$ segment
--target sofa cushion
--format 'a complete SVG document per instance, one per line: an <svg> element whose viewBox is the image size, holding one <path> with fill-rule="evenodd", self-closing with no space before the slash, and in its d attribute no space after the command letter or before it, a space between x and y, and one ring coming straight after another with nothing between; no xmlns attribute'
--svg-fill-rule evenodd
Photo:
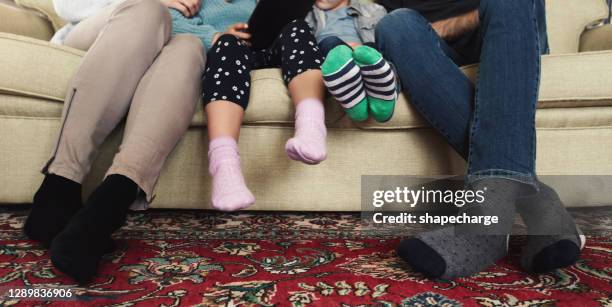
<svg viewBox="0 0 612 307"><path fill-rule="evenodd" d="M580 45L580 52L591 51L612 50L612 24L606 24L599 26L595 27L584 32L581 38Z"/></svg>
<svg viewBox="0 0 612 307"><path fill-rule="evenodd" d="M55 11L54 6L52 0L14 0L19 6L33 10L34 10L45 16L50 22L53 27L54 32L58 30L67 23L60 17L59 17Z"/></svg>
<svg viewBox="0 0 612 307"><path fill-rule="evenodd" d="M547 29L550 49L550 54L577 53L579 49L581 35L588 26L599 23L604 19L608 17L609 12L606 0L546 0Z"/></svg>
<svg viewBox="0 0 612 307"><path fill-rule="evenodd" d="M63 102L69 80L80 63L84 52L71 48L51 44L45 41L0 32L0 66L2 70L0 74L0 91L16 94L48 99Z"/></svg>
<svg viewBox="0 0 612 307"><path fill-rule="evenodd" d="M36 98L40 101L47 101L44 106L36 107L36 102L19 104L16 100L0 108L0 115L42 117L60 117L63 99L72 74L79 64L84 52L65 47L53 45L43 41L7 34L0 34L0 67L4 68L0 75L0 93ZM612 55L612 50L579 54L544 56L542 62L542 76L539 108L556 108L612 106ZM293 108L278 69L265 69L252 72L252 81L251 102L244 119L245 125L291 125L293 121ZM330 128L395 129L423 128L429 126L409 104L407 98L403 94L396 105L394 117L389 122L381 124L370 120L363 123L352 123L337 104L330 100L327 104L327 123ZM472 65L462 68L465 74L472 80L476 79L478 65ZM200 103L192 125L197 126L205 125Z"/></svg>
<svg viewBox="0 0 612 307"><path fill-rule="evenodd" d="M542 73L539 97L539 108L548 108L584 107L603 106L612 106L612 50L608 51L586 52L578 54L555 55L543 56L542 61Z"/></svg>
<svg viewBox="0 0 612 307"><path fill-rule="evenodd" d="M36 11L28 10L19 7L11 0L0 0L0 32L11 33L46 40L50 39L54 32L54 30L49 21L46 17Z"/></svg>

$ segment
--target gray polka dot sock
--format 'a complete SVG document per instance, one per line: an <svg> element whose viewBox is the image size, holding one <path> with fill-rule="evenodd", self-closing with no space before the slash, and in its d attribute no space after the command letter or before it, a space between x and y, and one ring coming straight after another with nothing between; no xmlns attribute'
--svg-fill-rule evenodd
<svg viewBox="0 0 612 307"><path fill-rule="evenodd" d="M453 279L453 278L470 276L482 271L492 265L507 254L507 248L508 238L513 226L516 213L515 202L525 185L516 181L494 178L477 181L471 188L475 191L484 191L484 201L480 204L474 204L461 210L460 215L465 213L469 216L497 216L500 223L487 226L480 224L462 224L422 233L413 238L404 239L400 244L397 251L399 256L410 264L415 270L433 278Z"/></svg>
<svg viewBox="0 0 612 307"><path fill-rule="evenodd" d="M523 249L521 257L521 265L526 272L541 273L547 272L574 264L580 256L580 251L584 244L584 237L571 216L566 210L557 193L551 188L543 183L539 183L540 192L534 196L518 199L517 204L517 210L527 226L529 236L526 245Z"/></svg>

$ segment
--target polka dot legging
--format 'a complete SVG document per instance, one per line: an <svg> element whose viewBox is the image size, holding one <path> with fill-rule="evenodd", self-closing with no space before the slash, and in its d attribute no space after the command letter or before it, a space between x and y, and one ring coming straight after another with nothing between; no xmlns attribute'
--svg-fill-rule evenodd
<svg viewBox="0 0 612 307"><path fill-rule="evenodd" d="M281 67L284 81L287 85L295 76L312 69L320 69L323 60L313 34L305 21L301 20L296 20L284 27L279 36L269 48L259 51L252 50L242 41L236 37L228 34L222 35L208 53L207 66L203 79L203 100L205 104L218 100L225 100L233 102L239 105L244 109L248 106L250 91L250 72L254 69Z"/></svg>

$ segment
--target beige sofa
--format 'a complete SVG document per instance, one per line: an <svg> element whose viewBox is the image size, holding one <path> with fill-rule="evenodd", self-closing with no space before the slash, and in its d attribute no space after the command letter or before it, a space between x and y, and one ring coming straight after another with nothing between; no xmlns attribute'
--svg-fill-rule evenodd
<svg viewBox="0 0 612 307"><path fill-rule="evenodd" d="M465 164L413 109L404 97L398 102L394 118L386 124L373 123L352 124L334 102L327 105L327 122L329 129L329 159L318 166L308 166L288 160L284 152L284 143L292 134L292 108L279 72L272 69L253 72L252 103L245 117L240 144L246 180L257 198L255 210L360 210L360 175L439 175L464 173ZM549 0L547 4L551 54L543 59L539 109L537 113L537 170L540 175L612 175L612 50L612 26L591 27L606 17L608 9L604 0ZM63 23L53 12L50 0L17 0L17 4L4 0L0 0L0 33L0 50L0 203L29 203L42 178L39 170L47 159L58 132L59 120L66 87L71 76L83 56L83 52L50 44L45 41ZM191 128L171 156L161 177L152 206L159 208L209 208L210 179L207 172L205 123L201 108L194 118ZM560 191L568 206L592 206L612 203L612 195L603 191L612 191L611 181L595 176L575 184L572 194ZM122 134L119 128L106 143L86 184L87 190L94 186L108 166ZM477 66L464 67L464 72L472 78L476 75Z"/></svg>

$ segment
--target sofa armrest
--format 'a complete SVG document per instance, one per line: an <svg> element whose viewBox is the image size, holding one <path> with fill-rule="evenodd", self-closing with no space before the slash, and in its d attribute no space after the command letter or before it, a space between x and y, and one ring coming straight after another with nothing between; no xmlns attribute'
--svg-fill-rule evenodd
<svg viewBox="0 0 612 307"><path fill-rule="evenodd" d="M64 46L55 45L48 42L12 34L0 33L0 68L0 93L5 94L38 98L63 102L69 82L74 72L79 65L85 52Z"/></svg>
<svg viewBox="0 0 612 307"><path fill-rule="evenodd" d="M38 12L47 18L50 22L55 32L65 25L67 23L62 18L58 16L53 5L53 0L14 0L19 6L33 10Z"/></svg>
<svg viewBox="0 0 612 307"><path fill-rule="evenodd" d="M612 50L612 24L608 24L587 30L581 35L580 50L582 52L587 51L591 51Z"/></svg>
<svg viewBox="0 0 612 307"><path fill-rule="evenodd" d="M44 40L48 40L52 37L54 30L49 20L44 16L35 11L18 7L13 1L5 0L0 0L0 32L10 33Z"/></svg>
<svg viewBox="0 0 612 307"><path fill-rule="evenodd" d="M612 50L606 51L585 52L580 53L543 56L541 64L541 78L539 94L539 108L569 108L610 106L612 102L612 87L608 86L612 83Z"/></svg>

